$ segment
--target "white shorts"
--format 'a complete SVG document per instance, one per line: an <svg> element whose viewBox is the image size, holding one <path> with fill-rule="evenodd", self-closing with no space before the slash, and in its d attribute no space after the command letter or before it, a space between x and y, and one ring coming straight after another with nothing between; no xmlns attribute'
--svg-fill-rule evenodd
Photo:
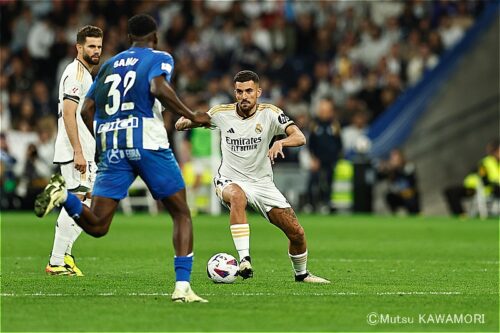
<svg viewBox="0 0 500 333"><path fill-rule="evenodd" d="M214 177L214 184L217 196L223 205L229 209L231 209L226 202L224 202L222 195L224 188L233 183L240 187L244 192L246 196L248 204L256 211L260 213L265 218L269 220L267 213L273 208L290 208L291 206L281 192L276 188L275 184L271 181L253 182L235 181L222 177Z"/></svg>
<svg viewBox="0 0 500 333"><path fill-rule="evenodd" d="M84 194L92 191L94 185L97 169L95 162L91 161L87 161L87 170L85 174L81 174L78 170L75 169L73 162L65 164L60 164L61 171L61 175L64 177L68 191L78 194Z"/></svg>

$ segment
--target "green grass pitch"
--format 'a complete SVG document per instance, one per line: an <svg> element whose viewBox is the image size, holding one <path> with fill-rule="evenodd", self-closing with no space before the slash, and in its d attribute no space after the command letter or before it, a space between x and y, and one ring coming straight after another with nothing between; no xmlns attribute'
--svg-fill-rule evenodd
<svg viewBox="0 0 500 333"><path fill-rule="evenodd" d="M78 265L87 276L81 278L45 276L44 270L52 244L55 213L41 220L28 213L1 213L1 331L238 331L494 331L498 332L499 294L499 228L497 220L460 220L452 218L348 216L298 216L306 231L309 251L309 268L313 273L333 280L332 285L310 285L294 283L287 251L287 241L280 231L257 215L251 215L251 248L255 275L253 279L222 285L213 284L206 276L205 267L208 258L218 252L228 252L236 255L229 232L227 216L215 217L200 216L194 218L195 244L195 260L192 285L195 291L209 300L209 304L173 304L169 298L174 286L173 255L170 218L164 213L156 217L141 214L130 217L117 215L107 236L97 240L83 234L73 248ZM445 323L419 322L422 314L426 316L434 314L483 314L484 323ZM366 321L371 313L381 314L385 322L370 326ZM404 318L413 318L413 323L401 322Z"/></svg>

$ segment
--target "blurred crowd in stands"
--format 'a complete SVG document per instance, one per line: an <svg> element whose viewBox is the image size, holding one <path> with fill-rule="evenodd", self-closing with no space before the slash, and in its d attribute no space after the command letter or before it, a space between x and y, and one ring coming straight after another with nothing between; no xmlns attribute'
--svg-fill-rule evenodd
<svg viewBox="0 0 500 333"><path fill-rule="evenodd" d="M307 167L313 173L328 169L329 175L338 158L355 150L369 125L407 89L438 63L440 56L459 41L484 6L483 1L429 1L419 0L397 1L290 1L267 0L224 1L39 0L35 1L0 1L1 16L0 51L1 180L3 193L11 193L2 203L2 208L31 208L32 195L43 187L54 168L52 162L57 112L57 90L62 70L75 58L75 34L82 25L92 24L104 29L102 62L128 47L127 34L127 19L137 12L150 13L159 23L159 49L169 51L176 59L173 83L187 105L195 109L207 108L220 103L233 102L233 74L242 69L254 70L260 75L263 92L260 102L270 102L283 109L308 136L317 136L320 140L310 140L310 156ZM299 163L300 150L287 152L286 162ZM169 129L174 148L179 146L179 136ZM329 136L333 137L326 152L321 144ZM311 184L322 182L322 178L311 177ZM178 153L181 164L186 159Z"/></svg>

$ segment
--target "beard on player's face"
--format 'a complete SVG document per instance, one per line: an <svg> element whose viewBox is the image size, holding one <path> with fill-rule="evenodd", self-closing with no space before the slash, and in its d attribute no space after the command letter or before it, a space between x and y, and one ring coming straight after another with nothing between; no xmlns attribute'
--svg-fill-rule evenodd
<svg viewBox="0 0 500 333"><path fill-rule="evenodd" d="M96 65L99 64L100 60L100 56L97 55L97 56L92 57L89 55L85 53L83 54L83 58L88 64L92 65Z"/></svg>
<svg viewBox="0 0 500 333"><path fill-rule="evenodd" d="M245 99L241 99L243 100L240 100L239 105L240 109L244 111L248 111L252 109L255 105L256 104L251 102L251 101Z"/></svg>

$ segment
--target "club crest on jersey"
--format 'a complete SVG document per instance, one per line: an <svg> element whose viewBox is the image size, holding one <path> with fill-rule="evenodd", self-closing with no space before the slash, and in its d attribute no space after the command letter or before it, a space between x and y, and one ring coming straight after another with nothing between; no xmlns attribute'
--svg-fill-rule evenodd
<svg viewBox="0 0 500 333"><path fill-rule="evenodd" d="M278 116L278 120L280 124L285 124L290 121L290 118L283 113L280 113Z"/></svg>
<svg viewBox="0 0 500 333"><path fill-rule="evenodd" d="M263 128L261 124L259 123L258 123L255 128L255 132L258 134L262 133Z"/></svg>

